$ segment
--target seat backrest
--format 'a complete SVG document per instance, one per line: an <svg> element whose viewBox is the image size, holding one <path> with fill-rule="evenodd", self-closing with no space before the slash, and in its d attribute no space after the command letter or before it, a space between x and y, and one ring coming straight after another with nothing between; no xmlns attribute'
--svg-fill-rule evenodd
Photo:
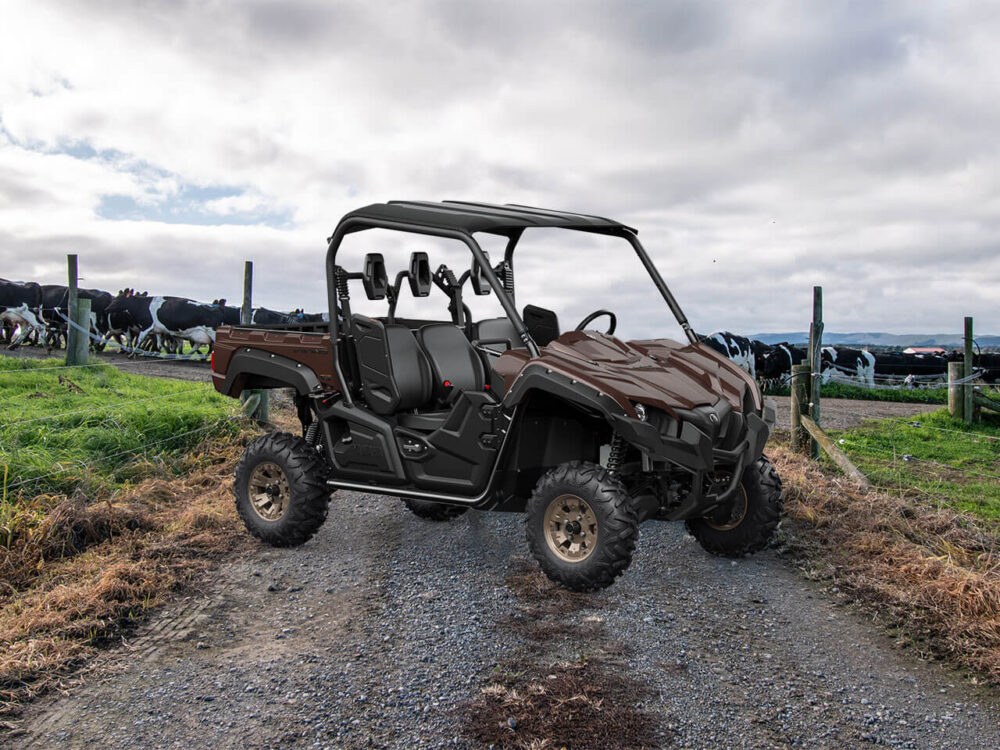
<svg viewBox="0 0 1000 750"><path fill-rule="evenodd" d="M545 346L560 336L558 317L554 311L528 304L523 308L523 319L528 332L539 347Z"/></svg>
<svg viewBox="0 0 1000 750"><path fill-rule="evenodd" d="M426 355L432 372L434 398L445 403L451 400L452 394L467 390L482 391L485 387L485 370L482 360L462 331L452 323L435 323L421 327L417 334L418 342ZM446 382L451 384L445 387Z"/></svg>
<svg viewBox="0 0 1000 750"><path fill-rule="evenodd" d="M431 371L428 361L409 328L400 325L388 324L355 313L352 317L352 330L355 340L362 391L369 408L377 414L386 415L423 406L431 400Z"/></svg>
<svg viewBox="0 0 1000 750"><path fill-rule="evenodd" d="M525 348L512 322L506 317L486 319L475 324L474 331L474 340L483 347L501 353L510 349Z"/></svg>

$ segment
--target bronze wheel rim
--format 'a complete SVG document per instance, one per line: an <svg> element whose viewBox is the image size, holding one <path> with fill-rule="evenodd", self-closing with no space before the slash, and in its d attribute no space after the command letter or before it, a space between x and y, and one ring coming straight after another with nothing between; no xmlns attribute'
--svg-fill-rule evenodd
<svg viewBox="0 0 1000 750"><path fill-rule="evenodd" d="M251 506L256 514L265 521L273 522L279 520L285 513L289 504L289 484L283 469L274 462L262 462L253 469L248 484L248 492Z"/></svg>
<svg viewBox="0 0 1000 750"><path fill-rule="evenodd" d="M595 513L588 503L578 496L571 494L564 494L553 500L546 509L544 520L545 538L549 548L558 558L566 562L579 563L588 558L595 548L598 538L598 522Z"/></svg>
<svg viewBox="0 0 1000 750"><path fill-rule="evenodd" d="M713 520L712 516L703 519L706 525L710 528L717 531L728 531L734 529L740 525L746 517L748 510L748 496L745 489L741 484L739 487L739 493L734 499L727 518Z"/></svg>

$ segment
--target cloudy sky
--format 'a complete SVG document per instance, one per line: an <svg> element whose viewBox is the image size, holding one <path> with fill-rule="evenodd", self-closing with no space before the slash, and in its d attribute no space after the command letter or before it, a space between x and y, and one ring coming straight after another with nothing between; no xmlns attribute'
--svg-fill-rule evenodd
<svg viewBox="0 0 1000 750"><path fill-rule="evenodd" d="M958 331L964 315L975 315L978 331L1000 333L1000 48L1000 5L994 2L501 2L112 1L5 1L0 8L0 277L65 284L65 253L78 252L84 285L114 290L125 285L206 300L239 297L243 259L256 261L256 302L277 308L323 308L323 243L343 212L393 198L458 199L522 203L611 216L634 226L698 330L801 331L808 321L813 284L825 287L827 330ZM538 301L558 308L566 327L597 306L618 310L625 334L648 335L662 328L666 310L652 299L627 246L547 236L518 254L519 303Z"/></svg>

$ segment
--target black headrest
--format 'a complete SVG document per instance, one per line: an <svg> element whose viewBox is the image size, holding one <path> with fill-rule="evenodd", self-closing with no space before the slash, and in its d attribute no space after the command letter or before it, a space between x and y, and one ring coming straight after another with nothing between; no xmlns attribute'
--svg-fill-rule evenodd
<svg viewBox="0 0 1000 750"><path fill-rule="evenodd" d="M389 285L388 277L383 257L381 253L368 253L365 257L364 268L362 278L363 284L367 297L372 300L379 300L385 298Z"/></svg>
<svg viewBox="0 0 1000 750"><path fill-rule="evenodd" d="M418 251L411 254L408 279L411 292L414 297L425 297L429 295L431 289L432 277L427 252Z"/></svg>
<svg viewBox="0 0 1000 750"><path fill-rule="evenodd" d="M558 317L554 311L528 304L523 308L523 320L529 333L539 347L545 346L560 336Z"/></svg>

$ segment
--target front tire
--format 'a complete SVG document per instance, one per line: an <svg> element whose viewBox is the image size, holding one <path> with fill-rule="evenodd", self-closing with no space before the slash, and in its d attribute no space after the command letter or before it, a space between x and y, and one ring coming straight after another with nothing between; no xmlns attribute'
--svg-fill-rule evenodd
<svg viewBox="0 0 1000 750"><path fill-rule="evenodd" d="M526 509L526 532L529 548L548 578L572 590L585 592L606 588L627 569L631 561L638 535L638 519L627 491L619 479L602 467L591 462L575 461L560 465L546 472L537 483Z"/></svg>
<svg viewBox="0 0 1000 750"><path fill-rule="evenodd" d="M768 546L779 525L784 496L779 475L768 459L762 457L744 471L733 505L714 516L685 521L687 530L710 553L727 557L740 557L762 550Z"/></svg>
<svg viewBox="0 0 1000 750"><path fill-rule="evenodd" d="M237 512L251 534L267 544L278 547L300 546L314 535L326 519L331 492L326 483L327 467L321 456L300 437L282 432L272 432L258 438L247 447L235 470L234 492Z"/></svg>

